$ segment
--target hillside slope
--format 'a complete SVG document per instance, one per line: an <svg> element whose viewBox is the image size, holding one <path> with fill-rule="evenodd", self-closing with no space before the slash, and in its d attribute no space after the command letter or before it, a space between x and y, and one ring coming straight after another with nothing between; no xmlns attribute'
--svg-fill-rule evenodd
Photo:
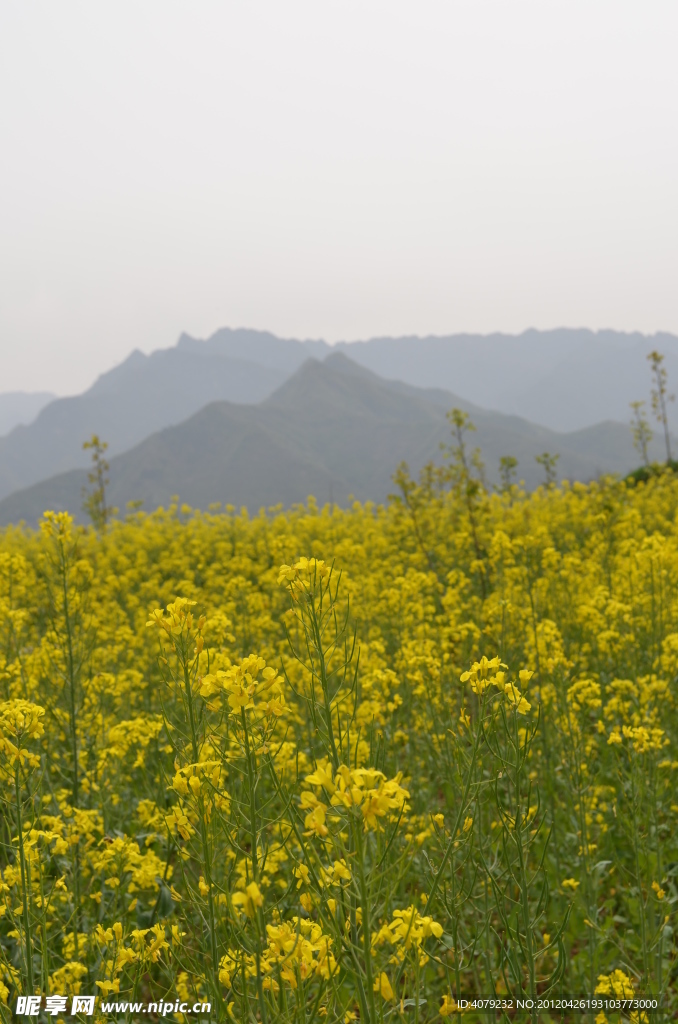
<svg viewBox="0 0 678 1024"><path fill-rule="evenodd" d="M271 393L288 376L286 371L226 356L208 350L186 351L175 347L146 356L139 352L132 353L124 363L105 374L84 394L50 402L29 426L18 426L0 441L0 498L60 471L87 465L89 457L82 449L83 442L96 432L107 441L112 455L125 451L163 427L182 421L212 401L226 399L235 403L257 403Z"/></svg>
<svg viewBox="0 0 678 1024"><path fill-rule="evenodd" d="M630 420L629 402L649 399L651 376L646 354L655 347L665 354L670 384L678 382L678 337L665 333L648 336L611 331L591 331L582 328L544 331L528 330L519 335L455 335L447 337L376 338L364 342L342 343L337 347L352 359L381 376L419 386L448 389L485 408L517 415L560 432L582 429L608 419L626 423ZM673 424L678 424L678 410L668 407Z"/></svg>
<svg viewBox="0 0 678 1024"><path fill-rule="evenodd" d="M563 432L586 429L609 419L628 422L628 401L649 396L651 381L645 354L654 344L665 352L670 386L678 375L678 339L670 335L645 336L580 330L528 331L518 335L382 338L331 347L322 341L299 341L279 338L269 332L223 328L204 341L183 334L175 346L146 355L136 352L104 375L83 395L51 401L28 426L18 426L0 440L0 498L64 471L88 465L81 444L95 432L108 441L110 455L122 454L163 428L182 422L213 401L249 404L262 402L297 371L309 356L319 359L340 354L391 381L451 392L480 407L510 414ZM594 448L594 462L598 469L613 465L602 451ZM669 405L669 416L675 416L676 407Z"/></svg>
<svg viewBox="0 0 678 1024"><path fill-rule="evenodd" d="M561 432L583 429L608 419L628 424L630 401L649 399L651 375L646 355L655 347L665 354L670 384L678 379L678 337L667 332L647 335L609 330L594 331L586 329L527 330L520 334L378 337L364 341L340 342L332 347L321 341L299 341L278 338L267 332L222 328L203 341L183 335L177 346L192 352L208 351L249 360L292 374L309 355L322 360L330 351L340 352L380 376L425 388L435 387L448 390L481 407L519 416ZM678 426L678 408L669 405L670 418Z"/></svg>
<svg viewBox="0 0 678 1024"><path fill-rule="evenodd" d="M0 393L0 437L10 432L15 426L32 422L42 409L56 398L54 394L47 392L28 392L17 391Z"/></svg>
<svg viewBox="0 0 678 1024"><path fill-rule="evenodd" d="M251 512L277 504L290 505L314 495L321 505L330 500L346 505L350 494L360 500L384 501L393 489L392 476L399 462L406 459L415 473L428 461L440 459L440 443L450 436L445 414L454 404L468 410L478 430L468 440L482 449L490 479L496 479L499 457L510 454L519 459L519 474L532 488L542 477L533 457L545 451L560 454L559 476L587 480L602 472L625 472L636 464L628 428L612 422L569 435L558 434L514 416L506 416L479 409L442 390L427 390L385 381L336 352L321 363L310 359L273 394L256 407L216 401L180 424L157 432L129 451L111 459L109 501L121 509L131 500L141 500L147 510L169 503L173 494L194 507L205 509L214 502L248 507ZM58 475L0 501L0 525L24 519L34 524L46 508L67 509L78 515L87 473L76 471Z"/></svg>
<svg viewBox="0 0 678 1024"><path fill-rule="evenodd" d="M194 354L200 354L204 352L233 359L242 359L291 375L309 358L321 360L332 351L332 346L321 340L309 340L303 341L278 337L270 332L244 328L221 328L204 340L194 338L186 333L181 334L176 347L181 351Z"/></svg>

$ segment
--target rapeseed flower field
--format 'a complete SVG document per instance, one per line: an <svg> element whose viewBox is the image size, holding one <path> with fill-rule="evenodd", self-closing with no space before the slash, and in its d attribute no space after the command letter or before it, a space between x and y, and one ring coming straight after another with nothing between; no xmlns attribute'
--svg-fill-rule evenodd
<svg viewBox="0 0 678 1024"><path fill-rule="evenodd" d="M638 484L616 480L543 488L528 496L513 484L492 495L479 484L470 462L456 458L456 470L428 470L417 483L400 470L397 497L387 507L317 508L316 504L252 517L229 509L201 513L177 506L151 514L132 511L98 531L76 526L67 514L46 513L39 532L10 528L0 535L0 868L0 1014L8 1023L19 995L98 995L93 1019L136 1018L100 1009L103 999L210 1003L213 1021L300 1023L458 1020L459 1000L496 996L498 1010L465 1009L467 1020L498 1020L502 999L656 997L666 1020L676 1014L676 914L678 858L678 480L668 471ZM609 1006L576 1019L620 1020ZM192 1019L174 1008L169 1019Z"/></svg>

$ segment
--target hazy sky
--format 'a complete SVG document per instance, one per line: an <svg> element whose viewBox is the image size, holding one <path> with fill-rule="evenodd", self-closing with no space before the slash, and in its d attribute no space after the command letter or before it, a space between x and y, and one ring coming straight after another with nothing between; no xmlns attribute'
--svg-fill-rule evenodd
<svg viewBox="0 0 678 1024"><path fill-rule="evenodd" d="M222 325L266 328L287 336L350 339L382 334L507 330L564 325L678 331L678 4L673 0L475 0L461 1L342 0L69 2L5 0L0 7L0 392L16 388L76 392L135 347L148 350L173 344L182 329L201 337Z"/></svg>

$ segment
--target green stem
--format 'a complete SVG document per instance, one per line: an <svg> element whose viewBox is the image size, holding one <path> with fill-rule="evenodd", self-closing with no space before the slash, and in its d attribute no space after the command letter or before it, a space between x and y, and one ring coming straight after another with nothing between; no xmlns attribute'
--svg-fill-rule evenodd
<svg viewBox="0 0 678 1024"><path fill-rule="evenodd" d="M483 731L481 722L484 704L481 697L478 701L478 711L479 719L475 736L471 762L469 767L464 789L456 820L441 863L437 871L427 898L427 906L431 906L433 898L437 892L443 872L451 855L464 812L467 806L468 796L473 776L480 741Z"/></svg>
<svg viewBox="0 0 678 1024"><path fill-rule="evenodd" d="M256 797L254 768L249 740L249 733L245 709L241 706L241 720L244 734L248 779L248 792L250 808L251 850L253 877L254 882L258 885L259 879L258 853L257 848L258 839ZM266 1024L267 1018L263 987L263 979L261 969L262 938L265 933L262 907L256 908L257 938L255 953L257 981L257 991L262 1023Z"/></svg>
<svg viewBox="0 0 678 1024"><path fill-rule="evenodd" d="M514 829L515 842L518 854L520 886L521 894L521 907L527 952L530 992L530 997L534 1002L537 996L536 987L532 928L530 917L528 894L528 885L522 837L523 831L523 825L521 809L521 779L522 767L520 761L520 740L518 730L517 712L513 710L514 726L515 772L516 802ZM530 1016L534 1024L538 1021L538 1010L534 1007Z"/></svg>
<svg viewBox="0 0 678 1024"><path fill-rule="evenodd" d="M335 740L333 728L331 703L327 678L327 673L317 613L314 601L311 600L311 620L314 644L319 662L319 674L323 693L324 711L334 770L336 773L340 762Z"/></svg>
<svg viewBox="0 0 678 1024"><path fill-rule="evenodd" d="M220 992L218 982L218 968L219 964L216 931L216 926L211 867L211 855L206 826L204 800L201 790L198 802L198 810L205 882L208 887L208 906L211 956L212 960L212 987L215 994L216 1001L220 1003ZM182 663L186 701L189 715L193 758L193 764L198 764L199 751L188 660L185 652L182 652Z"/></svg>
<svg viewBox="0 0 678 1024"><path fill-rule="evenodd" d="M637 798L635 772L635 759L632 754L631 770L632 803L633 823L633 846L635 871L638 890L639 915L640 921L643 964L643 980L644 990L648 992L649 971L646 926L646 901L643 895L642 881L640 867L640 858L638 840L638 827L636 802Z"/></svg>
<svg viewBox="0 0 678 1024"><path fill-rule="evenodd" d="M24 931L27 985L29 994L34 994L33 963L32 943L31 938L29 918L27 883L27 874L25 862L22 815L19 776L19 766L18 761L15 770L15 793L18 827L18 837L22 891L23 919ZM16 745L20 747L20 740Z"/></svg>
<svg viewBox="0 0 678 1024"><path fill-rule="evenodd" d="M60 545L60 568L63 596L63 609L66 635L67 653L69 733L71 746L72 773L72 795L71 799L74 810L79 808L79 782L78 757L76 676L68 587L68 570L66 554L64 550L63 541ZM81 905L79 836L78 841L74 848L74 941L75 959L79 959L79 940Z"/></svg>
<svg viewBox="0 0 678 1024"><path fill-rule="evenodd" d="M371 911L366 882L364 866L364 854L363 839L360 821L353 821L353 829L355 836L362 910L362 926L367 996L370 1006L370 1020L376 1022L377 1018L372 967L371 934Z"/></svg>

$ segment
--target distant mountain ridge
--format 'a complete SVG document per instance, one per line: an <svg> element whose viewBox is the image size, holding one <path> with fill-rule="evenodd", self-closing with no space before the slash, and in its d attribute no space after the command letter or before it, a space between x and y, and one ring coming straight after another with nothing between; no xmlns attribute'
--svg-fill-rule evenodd
<svg viewBox="0 0 678 1024"><path fill-rule="evenodd" d="M196 339L183 332L177 343L177 348L181 351L199 355L205 351L228 358L240 359L245 358L263 366L290 374L296 371L309 357L321 360L333 351L333 347L323 340L307 340L303 341L281 338L269 332L243 328L237 329L223 328L218 330L205 340Z"/></svg>
<svg viewBox="0 0 678 1024"><path fill-rule="evenodd" d="M261 401L287 378L287 372L241 359L229 358L207 351L196 353L173 348L156 352L148 356L135 351L122 364L100 377L90 389L81 395L56 400L47 405L29 426L19 426L0 441L0 498L58 472L88 465L88 453L82 451L82 443L95 432L108 442L111 456L127 450L159 429L182 421L212 401L222 399L250 404Z"/></svg>
<svg viewBox="0 0 678 1024"><path fill-rule="evenodd" d="M440 389L424 390L403 383L384 380L337 351L321 362L310 359L259 406L215 401L181 423L155 433L130 450L111 459L109 501L123 510L129 501L142 500L147 511L169 503L174 495L195 508L207 509L213 503L244 505L252 512L278 504L288 506L314 495L321 505L331 500L345 505L351 495L360 500L385 501L394 488L392 476L400 460L407 460L414 474L430 459L440 461L440 443L450 437L446 413L453 404L468 410L478 430L469 436L469 446L480 445L491 478L497 479L497 465L502 454L519 458L518 474L534 487L542 477L533 457L546 450L559 453L558 476L588 480L604 470L624 472L636 464L628 428L611 422L563 436L516 417L486 411ZM86 470L74 470L41 482L0 501L0 526L23 519L34 525L46 508L80 513Z"/></svg>
<svg viewBox="0 0 678 1024"><path fill-rule="evenodd" d="M0 438L10 432L15 426L32 422L44 407L57 397L51 392L30 392L16 391L0 393Z"/></svg>
<svg viewBox="0 0 678 1024"><path fill-rule="evenodd" d="M426 388L436 387L448 390L483 408L518 415L555 431L570 432L607 420L630 421L629 402L648 399L652 380L646 354L656 348L664 354L670 382L678 383L678 336L663 332L647 335L606 330L597 331L565 328L542 331L532 329L515 336L510 334L386 337L329 345L323 341L298 341L278 338L269 332L222 328L203 341L182 334L177 347L193 352L214 351L232 358L251 358L262 365L292 374L309 355L322 360L331 352L344 352L349 358L382 377ZM678 426L678 408L669 406L672 424Z"/></svg>
<svg viewBox="0 0 678 1024"><path fill-rule="evenodd" d="M136 350L124 362L104 374L83 394L49 402L29 425L16 427L0 440L0 499L56 474L87 466L88 456L81 444L95 432L108 442L111 457L131 449L159 430L181 423L213 401L252 405L266 400L311 357L320 360L341 353L384 379L419 387L443 389L480 408L518 416L554 430L571 432L610 420L629 422L628 402L649 397L651 383L646 354L654 346L665 352L670 386L678 379L678 338L668 334L649 336L581 330L529 331L516 335L384 338L329 346L325 341L282 339L266 331L223 328L204 341L183 334L175 346L146 355ZM613 469L600 451L596 455L598 470ZM669 417L675 417L675 407L669 406Z"/></svg>
<svg viewBox="0 0 678 1024"><path fill-rule="evenodd" d="M482 407L519 416L557 431L573 431L607 420L630 421L629 402L649 399L651 376L646 354L656 348L664 354L670 384L678 385L678 337L664 332L651 335L581 329L561 329L545 331L528 330L519 335L456 335L448 337L375 338L364 342L342 343L335 348L348 354L355 361L388 379L398 379L420 387L438 387L451 390ZM678 409L669 407L672 423L678 424Z"/></svg>

